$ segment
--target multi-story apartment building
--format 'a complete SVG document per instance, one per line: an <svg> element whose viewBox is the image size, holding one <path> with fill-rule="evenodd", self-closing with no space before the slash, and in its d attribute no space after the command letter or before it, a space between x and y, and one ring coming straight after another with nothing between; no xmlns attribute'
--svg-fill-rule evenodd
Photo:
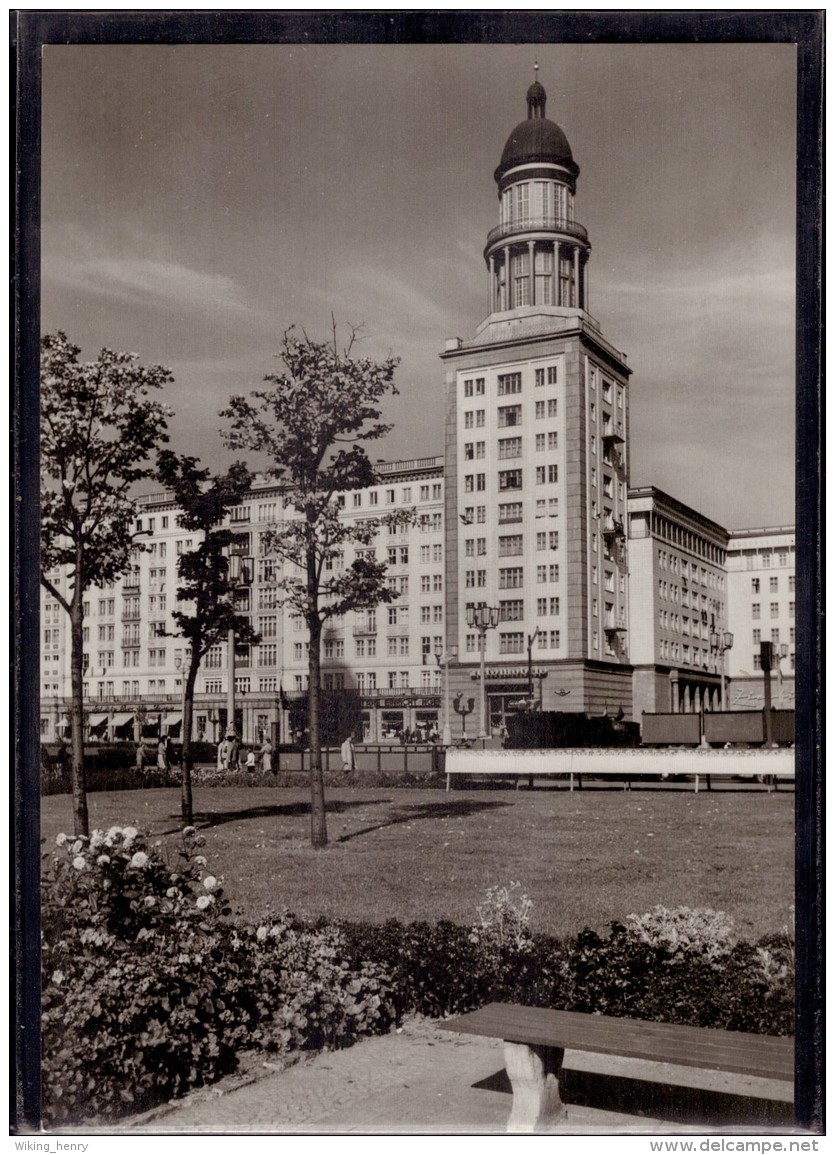
<svg viewBox="0 0 835 1155"><path fill-rule="evenodd" d="M657 488L650 486L630 489L628 496L629 588L631 651L635 720L644 712L686 712L721 708L722 636L728 629L725 568L728 534L725 529Z"/></svg>
<svg viewBox="0 0 835 1155"><path fill-rule="evenodd" d="M353 689L359 696L365 738L380 740L404 730L427 732L439 723L441 668L435 655L442 653L444 630L443 460L433 457L377 465L378 485L338 496L344 518L374 520L381 515L406 510L413 516L395 525L381 525L374 547L363 547L388 564L388 580L400 595L391 604L329 621L322 640L322 685L325 690ZM136 532L147 536L124 577L107 588L91 588L85 600L85 691L87 736L131 738L139 727L180 735L185 644L177 635L171 612L177 608L177 558L197 542L178 527L178 511L169 493L141 497ZM256 479L250 495L231 512L228 523L235 533L234 552L253 557L252 584L236 591L238 612L249 615L261 640L257 646L235 645L236 726L246 742L270 733L288 738L288 704L307 690L307 645L305 625L282 608L278 584L282 569L265 548L265 535L282 512L278 492L270 482ZM44 740L54 740L66 728L69 691L69 636L67 615L45 591L42 600L43 641L41 730ZM195 697L195 734L215 741L226 731L230 669L229 646L225 641L210 649L203 660ZM334 560L334 566L351 564L352 556Z"/></svg>
<svg viewBox="0 0 835 1155"><path fill-rule="evenodd" d="M470 340L450 339L442 356L446 371L445 453L446 489L447 643L458 648L458 663L451 672L455 689L472 693L479 662L479 635L467 626L467 605L482 602L498 608L499 625L486 633L486 683L492 726L500 724L510 702L528 694L527 647L532 644L544 708L595 712L620 708L631 717L626 539L629 367L588 311L588 233L575 219L574 202L578 169L563 131L545 116L546 91L536 82L527 92L528 117L510 133L495 175L499 196L500 223L489 233L484 252L489 281L489 313Z"/></svg>
<svg viewBox="0 0 835 1155"><path fill-rule="evenodd" d="M787 647L787 654L772 672L772 702L777 707L794 708L795 632L795 532L793 527L769 527L734 530L730 535L727 565L729 629L734 633L734 645L730 652L731 702L738 709L762 708L764 700L763 675L760 662L760 643L766 641Z"/></svg>

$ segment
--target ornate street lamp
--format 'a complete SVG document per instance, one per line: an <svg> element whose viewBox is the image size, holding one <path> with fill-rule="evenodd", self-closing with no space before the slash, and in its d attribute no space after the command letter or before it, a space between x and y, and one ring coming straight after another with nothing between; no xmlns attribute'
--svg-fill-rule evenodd
<svg viewBox="0 0 835 1155"><path fill-rule="evenodd" d="M480 662L480 729L478 737L483 743L487 738L486 726L486 689L485 666L486 634L489 629L496 629L499 619L499 607L492 607L483 602L471 603L466 606L466 620L469 628L477 630L479 634Z"/></svg>
<svg viewBox="0 0 835 1155"><path fill-rule="evenodd" d="M443 719L442 744L445 748L451 745L451 733L449 707L449 664L457 655L457 646L451 646L446 650L439 648L435 650L436 661L439 666L443 665L444 672L443 693Z"/></svg>
<svg viewBox="0 0 835 1155"><path fill-rule="evenodd" d="M463 693L459 693L453 700L453 707L456 713L462 717L462 741L466 741L466 717L473 711L475 703L473 697L465 698Z"/></svg>
<svg viewBox="0 0 835 1155"><path fill-rule="evenodd" d="M230 599L234 608L235 596L238 590L253 585L253 557L230 552L227 559L228 565L227 575L230 586ZM227 736L235 736L237 732L235 721L235 700L236 696L235 675L235 631L231 628L228 632L228 651Z"/></svg>
<svg viewBox="0 0 835 1155"><path fill-rule="evenodd" d="M726 685L725 674L726 660L725 655L732 648L734 637L732 632L712 630L710 636L710 651L719 655L720 679L720 706L723 712L726 708Z"/></svg>

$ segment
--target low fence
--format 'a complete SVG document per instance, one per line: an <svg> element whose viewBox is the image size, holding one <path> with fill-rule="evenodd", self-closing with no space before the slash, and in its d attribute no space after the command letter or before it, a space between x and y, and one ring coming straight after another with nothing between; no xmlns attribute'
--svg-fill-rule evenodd
<svg viewBox="0 0 835 1155"><path fill-rule="evenodd" d="M356 772L360 774L427 776L443 773L444 750L438 745L392 743L392 744L355 745ZM310 749L280 750L277 759L278 772L308 772L310 764ZM340 747L322 748L322 765L325 773L342 771ZM274 754L273 761L275 766L277 758Z"/></svg>

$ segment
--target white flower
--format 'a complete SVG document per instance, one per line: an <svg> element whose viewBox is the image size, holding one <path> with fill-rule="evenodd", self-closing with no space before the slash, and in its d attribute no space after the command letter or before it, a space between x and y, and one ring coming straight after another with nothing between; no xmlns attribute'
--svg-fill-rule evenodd
<svg viewBox="0 0 835 1155"><path fill-rule="evenodd" d="M203 881L203 885L206 890L210 892L215 890L218 884L217 879L213 876L207 876Z"/></svg>
<svg viewBox="0 0 835 1155"><path fill-rule="evenodd" d="M56 970L52 976L52 980L56 985L60 985L62 982L64 977L62 972L60 970Z"/></svg>
<svg viewBox="0 0 835 1155"><path fill-rule="evenodd" d="M83 844L80 839L75 841L72 847L72 853L77 856L83 849Z"/></svg>
<svg viewBox="0 0 835 1155"><path fill-rule="evenodd" d="M178 892L177 888L173 887L169 887L166 892L166 897L173 898L177 896L179 892Z"/></svg>
<svg viewBox="0 0 835 1155"><path fill-rule="evenodd" d="M148 857L144 852L140 851L134 854L131 859L129 865L134 868L141 869L149 862Z"/></svg>
<svg viewBox="0 0 835 1155"><path fill-rule="evenodd" d="M184 836L188 836L192 835L196 833L196 828L190 825L185 827L182 832Z"/></svg>
<svg viewBox="0 0 835 1155"><path fill-rule="evenodd" d="M100 846L103 840L103 836L102 832L98 830L94 830L90 840L90 850L95 850Z"/></svg>
<svg viewBox="0 0 835 1155"><path fill-rule="evenodd" d="M156 898L152 895L147 895L144 900L144 905L147 907L153 907L156 903Z"/></svg>
<svg viewBox="0 0 835 1155"><path fill-rule="evenodd" d="M205 910L208 906L214 902L214 898L210 895L203 895L197 898L196 903L198 909Z"/></svg>
<svg viewBox="0 0 835 1155"><path fill-rule="evenodd" d="M135 839L138 835L138 831L136 828L128 826L123 829L122 833L125 845L127 845Z"/></svg>
<svg viewBox="0 0 835 1155"><path fill-rule="evenodd" d="M81 871L87 868L87 863L84 857L78 854L73 860L72 865L77 871Z"/></svg>
<svg viewBox="0 0 835 1155"><path fill-rule="evenodd" d="M267 928L264 926L259 926L256 932L256 937L259 942L265 941L267 937Z"/></svg>
<svg viewBox="0 0 835 1155"><path fill-rule="evenodd" d="M203 856L196 856L194 860L195 864L200 865L206 865L206 858Z"/></svg>
<svg viewBox="0 0 835 1155"><path fill-rule="evenodd" d="M117 826L113 826L108 829L105 836L108 841L112 842L114 838L122 833L122 828Z"/></svg>
<svg viewBox="0 0 835 1155"><path fill-rule="evenodd" d="M104 854L98 856L96 861L98 865L104 865L110 863L111 860L109 856Z"/></svg>
<svg viewBox="0 0 835 1155"><path fill-rule="evenodd" d="M63 846L67 841L67 835L64 833L59 833L56 837L56 845ZM55 973L60 973L59 971Z"/></svg>

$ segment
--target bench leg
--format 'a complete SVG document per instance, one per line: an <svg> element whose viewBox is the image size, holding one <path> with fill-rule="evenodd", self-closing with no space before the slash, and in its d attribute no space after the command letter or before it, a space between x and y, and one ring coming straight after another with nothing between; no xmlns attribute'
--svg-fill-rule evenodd
<svg viewBox="0 0 835 1155"><path fill-rule="evenodd" d="M542 1133L558 1129L557 1125L566 1118L566 1109L560 1097L558 1075L563 1061L564 1051L560 1048L540 1046L531 1046L506 1041L503 1046L506 1069L513 1089L513 1104L507 1127L507 1133Z"/></svg>

